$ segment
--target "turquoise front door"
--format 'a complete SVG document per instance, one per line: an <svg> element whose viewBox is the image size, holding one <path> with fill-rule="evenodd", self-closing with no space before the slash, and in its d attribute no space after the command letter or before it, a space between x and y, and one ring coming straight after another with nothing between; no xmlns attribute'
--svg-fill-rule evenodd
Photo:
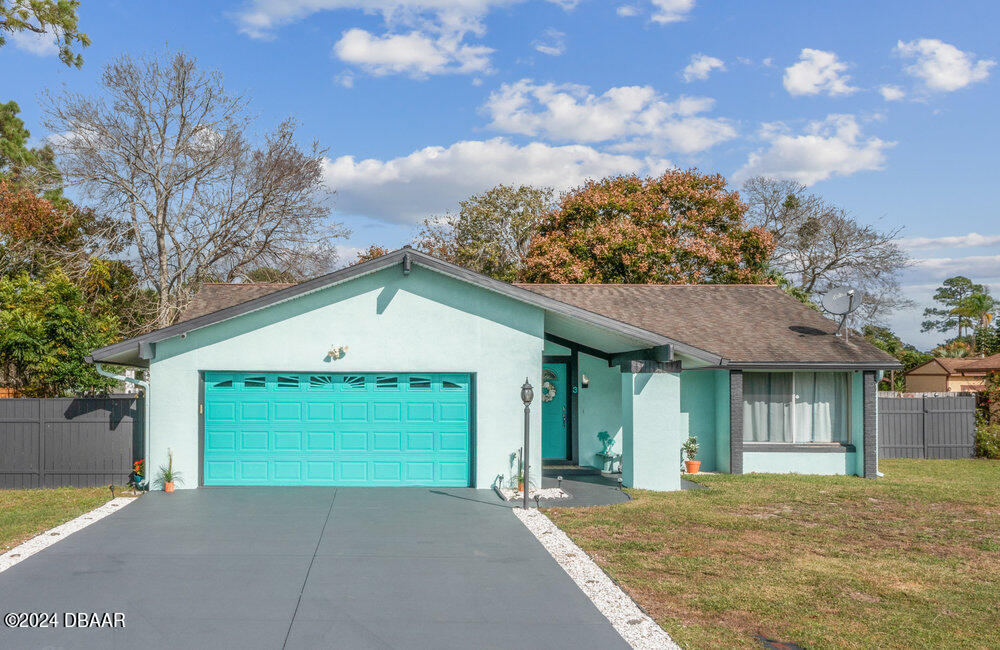
<svg viewBox="0 0 1000 650"><path fill-rule="evenodd" d="M542 458L547 459L568 459L567 423L568 410L567 373L568 363L544 363L542 381Z"/></svg>
<svg viewBox="0 0 1000 650"><path fill-rule="evenodd" d="M470 482L471 454L470 377L460 374L206 373L205 378L203 484L208 485L301 485L468 486Z"/></svg>

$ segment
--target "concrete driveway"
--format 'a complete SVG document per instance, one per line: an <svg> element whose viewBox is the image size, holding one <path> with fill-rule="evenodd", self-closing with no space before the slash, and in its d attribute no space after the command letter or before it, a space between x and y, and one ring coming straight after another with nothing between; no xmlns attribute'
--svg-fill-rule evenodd
<svg viewBox="0 0 1000 650"><path fill-rule="evenodd" d="M0 612L57 612L59 628L33 630L0 628L0 647L31 647L398 648L627 648L620 636L524 526L490 493L467 489L383 488L215 488L151 494L0 574ZM62 612L124 612L125 629L65 629Z"/></svg>

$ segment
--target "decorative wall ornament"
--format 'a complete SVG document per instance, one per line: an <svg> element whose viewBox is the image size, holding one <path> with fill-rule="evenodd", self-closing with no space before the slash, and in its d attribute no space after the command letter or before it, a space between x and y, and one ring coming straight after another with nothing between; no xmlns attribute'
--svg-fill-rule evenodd
<svg viewBox="0 0 1000 650"><path fill-rule="evenodd" d="M555 398L557 394L557 390L552 382L553 381L558 379L556 373L548 369L544 369L542 376L543 381L542 386L542 402L552 402Z"/></svg>
<svg viewBox="0 0 1000 650"><path fill-rule="evenodd" d="M344 345L342 346L334 346L329 349L327 357L331 360L338 360L346 356L348 350L348 346Z"/></svg>

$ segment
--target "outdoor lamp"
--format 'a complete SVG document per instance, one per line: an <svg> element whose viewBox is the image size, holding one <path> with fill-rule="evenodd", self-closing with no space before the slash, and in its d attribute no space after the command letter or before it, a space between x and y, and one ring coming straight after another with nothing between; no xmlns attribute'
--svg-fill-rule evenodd
<svg viewBox="0 0 1000 650"><path fill-rule="evenodd" d="M590 379L588 375L584 373L584 374L581 375L581 386L585 389L589 387Z"/></svg>
<svg viewBox="0 0 1000 650"><path fill-rule="evenodd" d="M533 400L533 388L528 381L527 377L525 382L521 388L521 398L525 406L528 406Z"/></svg>

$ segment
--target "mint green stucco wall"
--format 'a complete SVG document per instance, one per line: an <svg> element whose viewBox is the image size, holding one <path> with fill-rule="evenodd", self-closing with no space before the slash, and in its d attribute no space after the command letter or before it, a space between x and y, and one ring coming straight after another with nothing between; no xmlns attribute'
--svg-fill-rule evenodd
<svg viewBox="0 0 1000 650"><path fill-rule="evenodd" d="M397 266L189 333L186 339L174 338L158 343L150 372L150 468L165 464L167 447L173 449L175 468L184 474L184 488L196 487L201 469L198 457L199 370L334 372L456 372L475 374L474 456L476 487L488 488L498 474L511 475L509 455L521 446L523 438L523 407L518 394L526 376L537 387L541 380L544 320L543 310L414 265L407 278ZM541 459L540 408L532 408L532 458ZM326 353L333 346L348 345L347 356L333 362ZM537 485L540 465L533 464L533 480Z"/></svg>
<svg viewBox="0 0 1000 650"><path fill-rule="evenodd" d="M578 395L579 465L601 468L603 460L595 455L603 449L603 445L598 439L598 432L605 431L616 437L613 450L620 454L622 449L622 422L621 373L618 368L609 367L606 360L579 353L578 362L580 375L587 375L590 381L587 389L580 388Z"/></svg>
<svg viewBox="0 0 1000 650"><path fill-rule="evenodd" d="M757 472L763 473L836 474L863 475L864 438L863 433L863 377L860 371L850 372L850 420L851 442L857 451L842 453L777 452L752 452L749 446L745 446L743 458L743 473Z"/></svg>
<svg viewBox="0 0 1000 650"><path fill-rule="evenodd" d="M549 341L544 341L544 355L563 356L569 356L572 351L565 347Z"/></svg>
<svg viewBox="0 0 1000 650"><path fill-rule="evenodd" d="M680 450L682 430L680 407L680 375L676 373L621 373L623 483L627 486L642 489L670 491L680 489Z"/></svg>
<svg viewBox="0 0 1000 650"><path fill-rule="evenodd" d="M856 453L843 453L782 452L778 453L745 452L743 457L744 473L788 473L826 475L856 474Z"/></svg>
<svg viewBox="0 0 1000 650"><path fill-rule="evenodd" d="M684 370L680 376L680 409L688 418L688 434L696 437L699 444L699 451L696 459L701 461L701 471L720 471L719 451L722 447L726 453L726 467L728 471L728 435L729 431L728 386L728 371L718 370ZM724 390L720 391L720 376L726 379Z"/></svg>

